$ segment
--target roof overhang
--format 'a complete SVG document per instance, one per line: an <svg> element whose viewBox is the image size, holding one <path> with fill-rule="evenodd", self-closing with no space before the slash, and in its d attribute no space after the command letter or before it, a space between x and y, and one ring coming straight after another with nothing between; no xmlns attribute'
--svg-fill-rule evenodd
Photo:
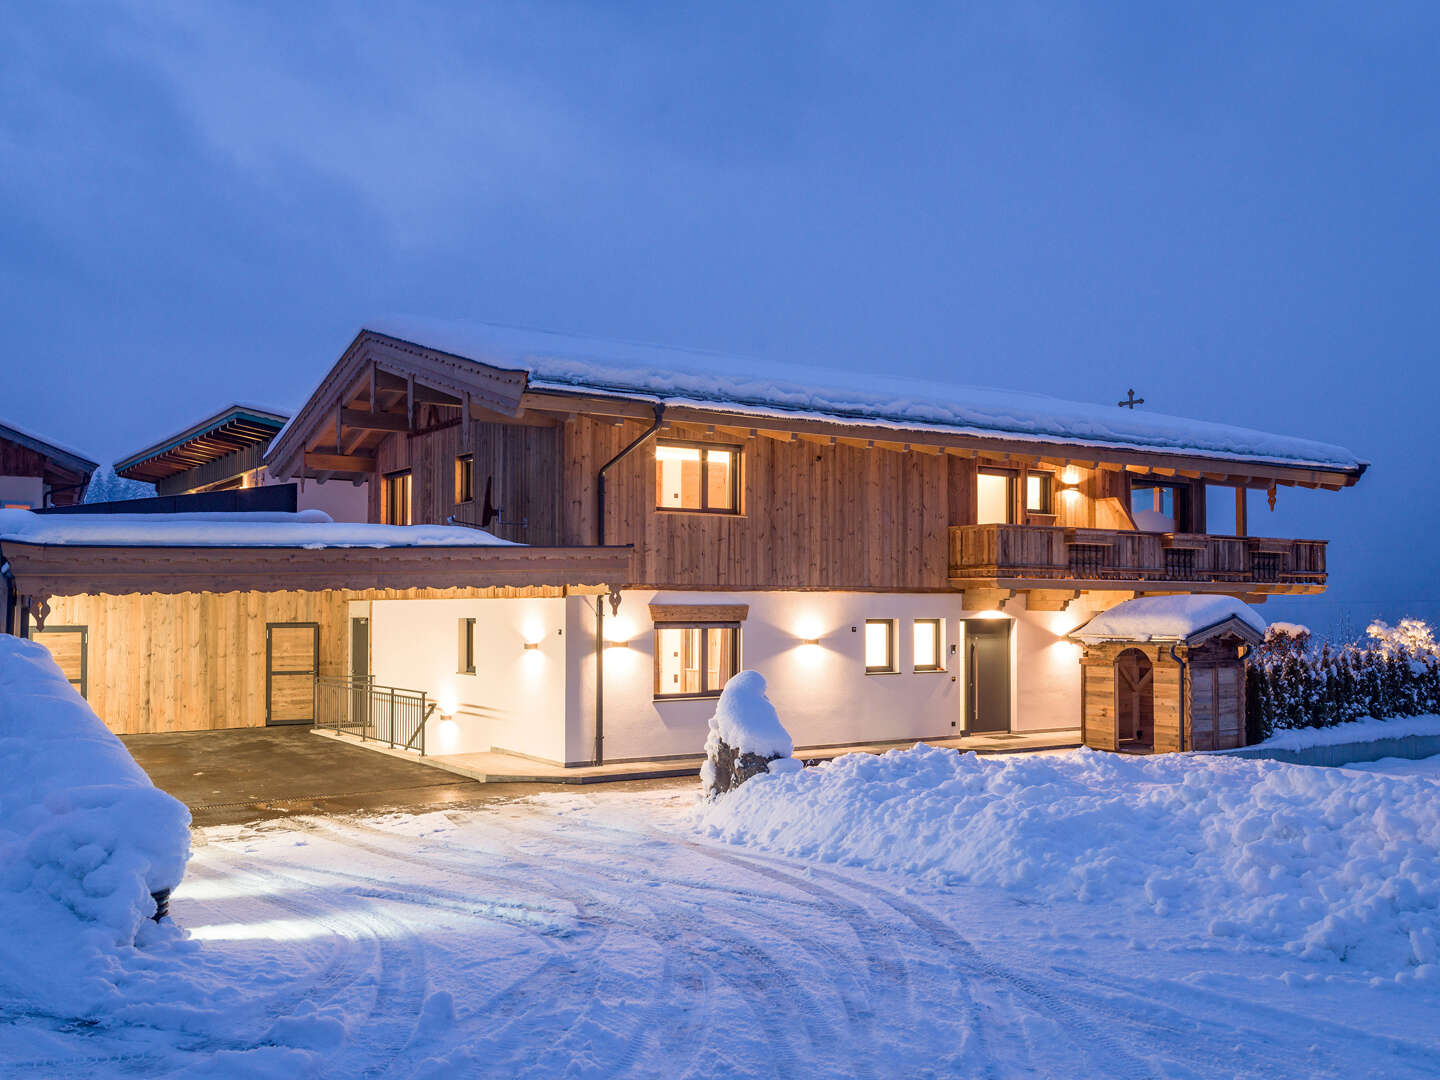
<svg viewBox="0 0 1440 1080"><path fill-rule="evenodd" d="M630 578L631 548L627 546L593 547L532 547L521 545L297 548L287 547L171 547L50 545L3 541L3 557L10 565L18 593L42 604L49 597L92 594L269 592L284 591L451 589L511 587L554 587L594 592L617 588Z"/></svg>
<svg viewBox="0 0 1440 1080"><path fill-rule="evenodd" d="M42 456L55 466L88 477L98 467L97 463L22 430L0 423L0 439L17 444Z"/></svg>
<svg viewBox="0 0 1440 1080"><path fill-rule="evenodd" d="M287 422L288 414L247 405L232 405L179 432L116 462L114 467L117 475L138 481L154 482L221 458L250 446L267 444Z"/></svg>

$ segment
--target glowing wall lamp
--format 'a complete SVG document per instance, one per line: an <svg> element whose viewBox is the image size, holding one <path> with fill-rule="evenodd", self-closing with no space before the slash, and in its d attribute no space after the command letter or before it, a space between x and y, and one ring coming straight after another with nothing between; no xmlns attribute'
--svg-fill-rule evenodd
<svg viewBox="0 0 1440 1080"><path fill-rule="evenodd" d="M541 643L537 641L525 641L522 647L526 650L537 650L541 647Z"/></svg>

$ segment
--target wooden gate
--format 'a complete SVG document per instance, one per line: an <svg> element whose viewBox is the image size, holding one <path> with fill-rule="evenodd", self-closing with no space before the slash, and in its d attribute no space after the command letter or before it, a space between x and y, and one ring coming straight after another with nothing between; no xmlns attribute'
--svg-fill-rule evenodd
<svg viewBox="0 0 1440 1080"><path fill-rule="evenodd" d="M266 726L313 723L315 718L315 680L318 673L319 624L311 622L299 623L267 623L266 628L266 683L267 697Z"/></svg>
<svg viewBox="0 0 1440 1080"><path fill-rule="evenodd" d="M1206 750L1236 748L1244 744L1243 720L1244 706L1243 668L1238 663L1222 665L1193 664L1191 668L1191 750Z"/></svg>
<svg viewBox="0 0 1440 1080"><path fill-rule="evenodd" d="M1154 688L1153 667L1148 657L1140 649L1130 648L1120 653L1115 662L1116 713L1118 725L1118 742L1137 742L1143 745L1154 745Z"/></svg>

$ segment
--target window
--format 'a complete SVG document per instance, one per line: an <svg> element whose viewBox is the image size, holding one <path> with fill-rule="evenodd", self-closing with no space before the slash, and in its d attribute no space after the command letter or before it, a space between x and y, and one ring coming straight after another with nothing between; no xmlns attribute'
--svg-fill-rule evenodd
<svg viewBox="0 0 1440 1080"><path fill-rule="evenodd" d="M1026 510L1032 513L1048 515L1053 514L1053 475L1047 472L1031 472L1026 474Z"/></svg>
<svg viewBox="0 0 1440 1080"><path fill-rule="evenodd" d="M1013 523L1015 519L1015 497L1016 477L1013 472L994 470L981 470L977 476L977 524Z"/></svg>
<svg viewBox="0 0 1440 1080"><path fill-rule="evenodd" d="M1146 532L1184 532L1190 529L1189 498L1189 486L1141 478L1131 478L1131 514L1138 530Z"/></svg>
<svg viewBox="0 0 1440 1080"><path fill-rule="evenodd" d="M458 659L457 668L459 674L475 674L475 618L462 618L458 620L459 625L458 644Z"/></svg>
<svg viewBox="0 0 1440 1080"><path fill-rule="evenodd" d="M75 687L82 697L88 698L88 626L46 626L43 631L34 631L34 640L46 646L68 682Z"/></svg>
<svg viewBox="0 0 1440 1080"><path fill-rule="evenodd" d="M457 505L473 501L474 495L474 461L472 453L456 456L455 463L455 501Z"/></svg>
<svg viewBox="0 0 1440 1080"><path fill-rule="evenodd" d="M917 619L913 624L914 670L918 672L933 672L945 670L943 656L942 619Z"/></svg>
<svg viewBox="0 0 1440 1080"><path fill-rule="evenodd" d="M867 673L897 672L895 641L895 624L893 620L865 620L865 669Z"/></svg>
<svg viewBox="0 0 1440 1080"><path fill-rule="evenodd" d="M734 624L693 624L689 625L656 625L655 630L655 697L709 697L718 695L729 678L738 672L740 627Z"/></svg>
<svg viewBox="0 0 1440 1080"><path fill-rule="evenodd" d="M739 514L739 494L740 450L732 447L719 447L709 444L663 442L656 445L656 504L658 509L681 510Z"/></svg>
<svg viewBox="0 0 1440 1080"><path fill-rule="evenodd" d="M385 524L400 525L411 525L411 474L409 470L386 474L383 480L383 519Z"/></svg>

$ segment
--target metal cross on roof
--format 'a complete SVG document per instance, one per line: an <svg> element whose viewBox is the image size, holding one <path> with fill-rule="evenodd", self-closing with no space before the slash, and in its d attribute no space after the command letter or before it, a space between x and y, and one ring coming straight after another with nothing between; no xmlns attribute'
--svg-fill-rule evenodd
<svg viewBox="0 0 1440 1080"><path fill-rule="evenodd" d="M1134 407L1145 403L1145 399L1135 397L1133 388L1128 389L1128 396L1126 400L1119 401L1117 404L1121 407L1127 407L1133 409Z"/></svg>

